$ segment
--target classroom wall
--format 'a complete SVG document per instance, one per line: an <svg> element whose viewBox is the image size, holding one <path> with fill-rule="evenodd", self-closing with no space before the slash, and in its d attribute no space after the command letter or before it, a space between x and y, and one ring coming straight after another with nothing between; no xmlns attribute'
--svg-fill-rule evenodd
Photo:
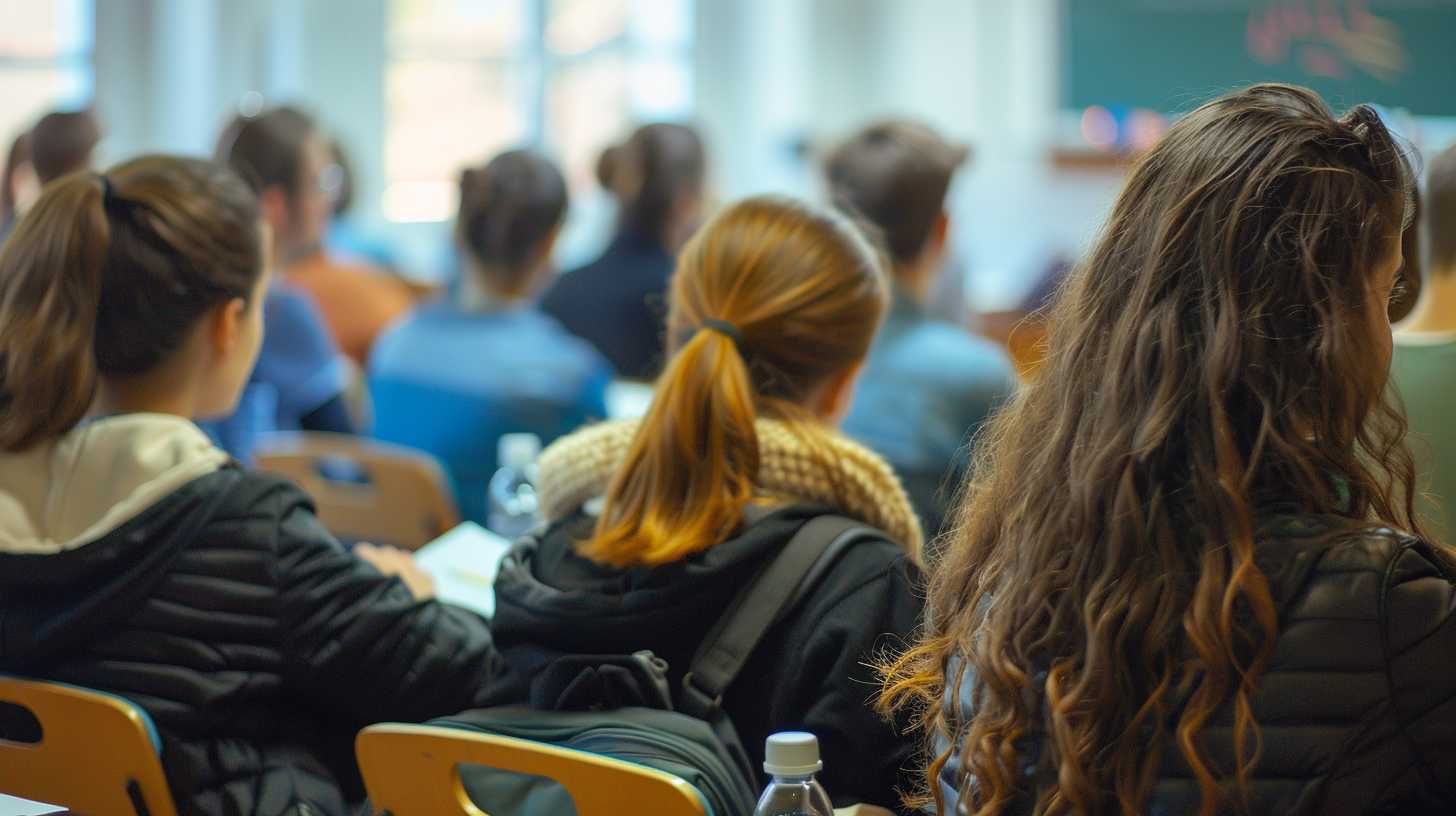
<svg viewBox="0 0 1456 816"><path fill-rule="evenodd" d="M1056 255L1074 255L1086 246L1111 203L1121 180L1116 172L1055 171L1046 156L1066 123L1058 110L1059 0L697 0L694 98L713 156L713 188L721 201L770 190L817 197L816 168L798 147L822 148L869 118L893 113L918 117L973 146L976 155L953 189L954 247L968 270L968 295L979 309L1014 306ZM383 78L387 0L103 0L96 3L96 102L109 130L102 154L118 158L147 148L209 153L217 130L246 91L259 90L271 101L299 101L316 109L347 137L359 177L358 218L402 242L407 261L432 264L447 231L441 226L385 223L378 207L384 126ZM1424 143L1439 146L1456 138L1456 122L1426 123ZM610 218L601 208L591 217Z"/></svg>

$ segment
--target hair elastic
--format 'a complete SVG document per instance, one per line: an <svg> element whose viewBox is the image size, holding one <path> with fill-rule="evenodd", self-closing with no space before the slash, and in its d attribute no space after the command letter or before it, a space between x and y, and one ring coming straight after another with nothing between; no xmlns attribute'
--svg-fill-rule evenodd
<svg viewBox="0 0 1456 816"><path fill-rule="evenodd" d="M700 331L705 330L714 331L730 339L741 352L742 333L736 326L729 322L715 319L707 319L702 321L698 329Z"/></svg>

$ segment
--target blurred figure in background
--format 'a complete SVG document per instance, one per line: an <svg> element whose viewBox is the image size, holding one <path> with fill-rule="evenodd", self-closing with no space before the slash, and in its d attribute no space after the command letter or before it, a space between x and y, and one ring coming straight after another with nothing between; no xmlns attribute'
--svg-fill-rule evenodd
<svg viewBox="0 0 1456 816"><path fill-rule="evenodd" d="M90 111L65 112L55 111L45 115L28 131L17 136L11 144L0 182L0 243L5 240L19 217L39 195L41 187L61 176L91 166L95 148L101 136L99 123Z"/></svg>
<svg viewBox="0 0 1456 816"><path fill-rule="evenodd" d="M550 272L550 256L567 208L567 188L561 173L550 161L530 151L510 151L462 174L456 236L467 269L460 298L428 304L383 334L375 345L368 371L379 439L426 450L441 459L449 473L464 517L485 524L487 512L487 485L497 466L497 442L503 434L530 431L548 442L606 414L605 393L613 372L606 361L591 345L569 333L533 305L535 295Z"/></svg>
<svg viewBox="0 0 1456 816"><path fill-rule="evenodd" d="M1397 332L1391 367L1392 380L1404 402L1409 425L1411 449L1419 464L1421 508L1436 539L1450 542L1452 501L1456 501L1456 429L1452 420L1456 397L1456 145L1439 154L1430 163L1424 207L1430 272L1422 296L1408 322ZM1405 262L1412 265L1416 259L1407 249Z"/></svg>
<svg viewBox="0 0 1456 816"><path fill-rule="evenodd" d="M353 433L356 428L344 399L352 374L311 299L275 274L264 299L265 335L256 366L232 417L202 425L221 447L245 463L249 461L259 433L278 430L302 430ZM259 195L260 207L271 234L271 267L280 272L317 243L327 222L330 201L319 185L327 156L307 116L291 109L278 109L253 118L237 117L225 128L219 140L218 159L233 168Z"/></svg>
<svg viewBox="0 0 1456 816"><path fill-rule="evenodd" d="M39 194L40 185L31 162L28 133L21 133L13 141L7 154L2 176L0 176L0 244L8 236L19 216L24 213Z"/></svg>
<svg viewBox="0 0 1456 816"><path fill-rule="evenodd" d="M595 261L560 278L545 296L541 307L574 334L587 340L603 353L623 378L649 381L657 375L664 357L665 295L676 252L698 224L702 216L706 167L704 144L695 130L685 125L657 123L638 128L624 144L606 149L598 163L598 180L619 202L617 233L603 255Z"/></svg>
<svg viewBox="0 0 1456 816"><path fill-rule="evenodd" d="M72 112L56 111L43 116L32 129L29 138L30 159L39 183L43 186L64 175L91 167L95 149L101 138L100 124L92 112L85 110Z"/></svg>
<svg viewBox="0 0 1456 816"><path fill-rule="evenodd" d="M336 163L329 143L312 117L293 107L277 107L241 122L227 156L235 168L258 184L265 215L274 231L278 271L286 281L312 297L340 349L360 366L367 360L369 347L379 332L413 306L413 294L405 285L368 264L336 262L323 251L323 243L345 175Z"/></svg>
<svg viewBox="0 0 1456 816"><path fill-rule="evenodd" d="M325 251L330 257L341 260L358 260L375 266L394 277L399 275L400 264L391 243L361 229L350 216L357 191L352 164L338 137L329 139L329 150L333 165L338 168L338 185L333 194L334 200L332 215L325 237Z"/></svg>
<svg viewBox="0 0 1456 816"><path fill-rule="evenodd" d="M895 299L889 316L870 353L845 430L887 458L900 474L929 534L939 529L949 503L947 480L958 484L967 440L1016 385L1014 369L1002 348L953 324L937 321L926 312L929 293L946 259L950 220L944 206L952 177L967 158L967 147L951 144L925 126L907 121L885 121L869 126L829 153L825 174L834 204L876 226L892 264Z"/></svg>

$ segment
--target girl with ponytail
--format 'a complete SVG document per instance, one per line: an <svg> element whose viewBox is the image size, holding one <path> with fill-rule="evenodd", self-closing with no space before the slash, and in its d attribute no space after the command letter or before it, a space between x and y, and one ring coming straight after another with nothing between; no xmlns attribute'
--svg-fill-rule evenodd
<svg viewBox="0 0 1456 816"><path fill-rule="evenodd" d="M562 174L549 159L528 150L512 150L462 174L456 236L467 269L459 300L427 304L385 332L375 344L368 367L377 438L429 451L444 463L465 518L486 523L488 483L497 468L497 445L504 434L529 432L548 442L606 414L606 392L614 372L589 343L573 336L534 305L536 296L552 268L551 253L567 210L567 187Z"/></svg>
<svg viewBox="0 0 1456 816"><path fill-rule="evenodd" d="M1046 365L984 431L953 530L942 543L929 588L925 626L912 648L888 665L884 704L923 723L928 752L916 799L947 815L1108 814L1446 814L1456 812L1456 568L1448 549L1422 540L1403 416L1387 395L1392 309L1400 309L1401 236L1411 217L1412 174L1403 148L1368 105L1336 117L1314 92L1289 85L1258 85L1211 101L1179 120L1134 167L1100 237L1053 307Z"/></svg>
<svg viewBox="0 0 1456 816"><path fill-rule="evenodd" d="M598 182L616 200L617 230L606 250L595 260L560 277L543 297L542 308L571 332L594 345L624 379L649 381L661 371L663 359L663 302L676 255L689 235L699 226L706 194L707 156L703 140L695 129L685 124L656 123L640 126L624 143L605 149L597 164Z"/></svg>
<svg viewBox="0 0 1456 816"><path fill-rule="evenodd" d="M527 678L557 654L627 654L648 649L667 661L674 690L708 628L735 595L809 520L826 513L850 516L882 531L876 539L852 546L754 652L742 675L754 679L729 688L722 704L752 754L772 731L801 727L817 734L823 747L826 786L839 805L859 801L892 806L911 747L898 726L878 719L867 702L868 666L881 649L909 635L917 620L920 528L903 490L885 462L833 430L850 403L854 380L886 309L890 293L881 260L857 228L842 217L784 199L756 197L726 209L685 245L673 277L668 314L669 359L644 420L594 426L557 442L539 460L538 492L549 526L534 549L498 580L494 632L515 674Z"/></svg>
<svg viewBox="0 0 1456 816"><path fill-rule="evenodd" d="M405 562L368 548L357 549L381 567L348 552L321 527L306 496L277 478L245 472L199 430L192 420L231 412L259 351L268 238L252 191L232 172L211 162L151 155L98 174L78 173L51 183L0 251L0 655L0 672L72 684L124 696L151 715L160 733L162 760L181 813L345 814L362 794L347 756L359 726L384 719L415 719L453 712L476 702L498 662L484 621L462 610L419 599L429 587Z"/></svg>

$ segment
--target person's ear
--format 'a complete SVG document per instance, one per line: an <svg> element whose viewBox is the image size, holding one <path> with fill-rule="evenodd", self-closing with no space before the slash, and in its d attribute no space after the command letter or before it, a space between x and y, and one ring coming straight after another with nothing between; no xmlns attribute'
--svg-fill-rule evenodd
<svg viewBox="0 0 1456 816"><path fill-rule="evenodd" d="M214 307L209 322L210 344L215 357L225 357L240 345L242 340L248 303L244 298L235 297Z"/></svg>
<svg viewBox="0 0 1456 816"><path fill-rule="evenodd" d="M531 262L535 267L548 267L559 238L563 226L559 223L540 241L532 253Z"/></svg>
<svg viewBox="0 0 1456 816"><path fill-rule="evenodd" d="M950 231L950 218L946 211L942 210L932 225L927 244L928 249L937 256L944 251L948 243Z"/></svg>
<svg viewBox="0 0 1456 816"><path fill-rule="evenodd" d="M528 291L532 294L539 293L550 279L550 272L552 268L552 257L562 228L559 223L543 238L533 250L527 261L530 272Z"/></svg>
<svg viewBox="0 0 1456 816"><path fill-rule="evenodd" d="M281 185L270 185L262 190L258 198L261 213L265 221L272 227L276 238L279 233L286 232L286 226L290 221L292 208L290 199L286 190Z"/></svg>
<svg viewBox="0 0 1456 816"><path fill-rule="evenodd" d="M863 367L863 360L831 376L822 386L817 395L813 409L819 417L830 424L838 425L847 415L852 405L858 379Z"/></svg>

